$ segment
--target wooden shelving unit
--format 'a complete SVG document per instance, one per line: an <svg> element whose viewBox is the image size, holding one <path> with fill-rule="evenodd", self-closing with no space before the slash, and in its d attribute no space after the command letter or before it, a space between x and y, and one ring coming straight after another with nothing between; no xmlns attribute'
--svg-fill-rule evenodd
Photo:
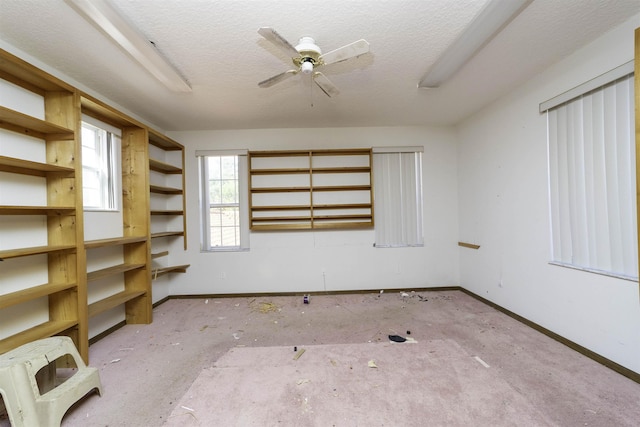
<svg viewBox="0 0 640 427"><path fill-rule="evenodd" d="M184 147L136 120L0 49L0 78L42 98L45 119L14 110L0 100L0 128L23 137L42 140L42 156L37 160L5 153L0 153L0 172L41 178L46 190L46 203L39 200L32 205L0 203L0 216L41 216L46 224L46 244L0 250L0 293L3 285L3 269L16 258L37 256L48 281L0 294L0 310L15 310L22 304L42 304L36 300L47 299L47 321L39 322L45 313L39 313L32 323L13 335L0 337L0 354L27 342L57 334L69 335L73 340L82 356L88 363L89 319L123 305L126 323L150 323L152 319L152 271L155 277L172 272L186 272L188 265L152 268L152 259L169 256L169 252L160 250L152 256L151 251L152 239L183 238L186 250L186 207L184 197ZM82 201L81 118L83 113L122 130L122 235L88 242L84 238L85 214ZM101 280L122 277L122 289L89 304L88 292ZM121 261L87 272L87 255L104 249L116 255L121 251ZM151 216L159 218L183 217L182 226L151 234ZM181 151L181 166L150 158L149 146L158 147L168 152ZM151 171L171 176L181 176L181 185L149 184ZM180 198L180 206L151 210L151 196ZM38 179L29 178L31 185L37 185Z"/></svg>
<svg viewBox="0 0 640 427"><path fill-rule="evenodd" d="M0 296L0 309L5 309L42 298L48 298L47 321L0 340L0 353L4 352L30 341L56 334L65 334L73 339L81 355L88 360L86 289L86 276L82 274L84 267L84 252L77 250L83 240L83 230L81 178L77 172L81 170L79 130L80 126L79 95L76 89L5 51L0 50L0 78L42 98L44 110L44 120L12 109L4 105L0 106L0 127L15 134L40 139L46 159L43 163L20 157L0 156L0 171L12 174L43 177L46 188L46 204L37 206L17 205L0 205L0 215L40 215L46 218L47 244L43 246L23 247L0 251L0 259L9 260L15 258L46 254L47 261L48 283L23 288Z"/></svg>
<svg viewBox="0 0 640 427"><path fill-rule="evenodd" d="M373 226L372 154L370 149L346 149L344 150L310 150L249 152L250 206L250 225L252 230L323 229L359 228Z"/></svg>
<svg viewBox="0 0 640 427"><path fill-rule="evenodd" d="M186 232L186 203L184 190L185 186L184 167L185 162L184 153L184 147L180 144L165 136L151 131L149 135L149 144L155 147L155 152L163 156L162 160L155 159L150 155L148 167L150 171L156 172L159 181L151 183L148 188L150 196L153 200L165 204L167 208L150 210L151 217L169 219L173 217L182 217L180 229L157 231L151 233L152 247L159 247L163 249L153 259L169 256L168 243L165 238L175 238L182 237L185 251L187 247ZM169 273L185 273L189 265L171 266L154 267L152 273L152 280ZM165 161L164 157L172 157L171 163ZM177 157L171 154L179 154Z"/></svg>

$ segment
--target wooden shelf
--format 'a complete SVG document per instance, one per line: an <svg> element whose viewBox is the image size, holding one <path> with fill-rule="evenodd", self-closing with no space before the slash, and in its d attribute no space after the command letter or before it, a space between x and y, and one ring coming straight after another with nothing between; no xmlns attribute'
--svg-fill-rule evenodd
<svg viewBox="0 0 640 427"><path fill-rule="evenodd" d="M173 215L177 216L184 215L184 212L181 210L152 210L151 212L150 210L150 215Z"/></svg>
<svg viewBox="0 0 640 427"><path fill-rule="evenodd" d="M298 224L294 223L274 224L253 224L251 228L256 231L266 231L289 230L305 230L309 229L309 230L313 228L310 222L306 223L300 223Z"/></svg>
<svg viewBox="0 0 640 427"><path fill-rule="evenodd" d="M186 273L186 269L191 265L189 264L184 264L186 265L182 265L166 267L159 268L152 271L152 278L153 280L157 279L157 278L170 273Z"/></svg>
<svg viewBox="0 0 640 427"><path fill-rule="evenodd" d="M4 156L0 156L0 171L21 174L46 177L49 174L54 173L73 174L76 172L73 168L44 163L37 162L20 159Z"/></svg>
<svg viewBox="0 0 640 427"><path fill-rule="evenodd" d="M151 254L151 258L154 259L155 259L167 256L169 255L169 251L161 251L163 252L153 253Z"/></svg>
<svg viewBox="0 0 640 427"><path fill-rule="evenodd" d="M472 249L476 249L476 250L480 248L480 245L468 243L466 242L458 242L458 246Z"/></svg>
<svg viewBox="0 0 640 427"><path fill-rule="evenodd" d="M310 174L310 168L290 168L268 169L264 169L254 169L250 170L250 175L276 175L297 174Z"/></svg>
<svg viewBox="0 0 640 427"><path fill-rule="evenodd" d="M307 211L311 209L310 205L271 205L267 206L253 206L251 210L255 212L260 211L296 211L307 210Z"/></svg>
<svg viewBox="0 0 640 427"><path fill-rule="evenodd" d="M172 195L181 195L184 193L182 189L178 188L166 187L154 185L150 185L150 192L153 193Z"/></svg>
<svg viewBox="0 0 640 427"><path fill-rule="evenodd" d="M0 206L0 215L45 215L50 216L71 215L75 215L75 207L70 206L62 207L34 206Z"/></svg>
<svg viewBox="0 0 640 427"><path fill-rule="evenodd" d="M254 217L253 220L254 223L259 222L286 222L305 221L310 222L312 218L311 216L280 216L276 217Z"/></svg>
<svg viewBox="0 0 640 427"><path fill-rule="evenodd" d="M311 172L314 174L334 174L347 173L351 174L356 173L371 173L371 168L367 166L365 167L357 167L334 167L316 168L312 168Z"/></svg>
<svg viewBox="0 0 640 427"><path fill-rule="evenodd" d="M76 245L59 245L57 246L43 246L23 248L16 249L4 250L0 251L0 260L35 255L52 253L57 252L65 252L63 251L76 252Z"/></svg>
<svg viewBox="0 0 640 427"><path fill-rule="evenodd" d="M372 214L347 214L345 215L320 215L322 216L315 215L313 219L316 221L335 221L354 220L358 219L367 220L372 220Z"/></svg>
<svg viewBox="0 0 640 427"><path fill-rule="evenodd" d="M336 173L334 174L343 173L371 173L371 167L332 167L310 168L296 168L252 169L249 174L256 175L276 175L299 174L323 174Z"/></svg>
<svg viewBox="0 0 640 427"><path fill-rule="evenodd" d="M371 185L352 185L348 186L314 186L313 189L314 192L323 192L336 191L340 192L349 191L371 191Z"/></svg>
<svg viewBox="0 0 640 427"><path fill-rule="evenodd" d="M6 294L0 295L0 309L6 308L11 306L20 304L26 302L75 287L76 283L69 283L51 284L45 284L36 286L13 292Z"/></svg>
<svg viewBox="0 0 640 427"><path fill-rule="evenodd" d="M142 268L147 265L143 263L139 263L133 264L125 263L117 265L94 271L87 273L87 281L96 281L101 279L107 277L133 270Z"/></svg>
<svg viewBox="0 0 640 427"><path fill-rule="evenodd" d="M0 354L6 352L24 344L43 338L52 336L77 326L77 322L73 320L52 320L41 324L4 339L0 340Z"/></svg>
<svg viewBox="0 0 640 427"><path fill-rule="evenodd" d="M150 130L149 135L149 142L150 144L167 151L178 151L183 150L183 146L177 142L166 136L157 132Z"/></svg>
<svg viewBox="0 0 640 427"><path fill-rule="evenodd" d="M321 149L299 150L260 151L251 151L251 157L281 157L304 156L339 156L343 155L346 156L369 155L372 150L368 148L358 148L354 149Z"/></svg>
<svg viewBox="0 0 640 427"><path fill-rule="evenodd" d="M175 237L184 236L184 232L182 231L167 231L165 232L152 233L150 238L172 237Z"/></svg>
<svg viewBox="0 0 640 427"><path fill-rule="evenodd" d="M250 154L251 157L260 157L264 158L273 157L292 157L299 156L308 157L310 154L310 150L283 150L279 151L251 151Z"/></svg>
<svg viewBox="0 0 640 427"><path fill-rule="evenodd" d="M250 189L251 193L279 193L300 192L311 192L311 187L255 187Z"/></svg>
<svg viewBox="0 0 640 427"><path fill-rule="evenodd" d="M182 169L173 165L153 159L149 159L149 166L150 170L167 174L182 174Z"/></svg>
<svg viewBox="0 0 640 427"><path fill-rule="evenodd" d="M0 50L0 78L4 79L32 91L32 92L42 94L47 91L53 92L56 91L74 91L73 87L59 79L54 77L23 60L3 50Z"/></svg>
<svg viewBox="0 0 640 427"><path fill-rule="evenodd" d="M126 290L88 305L88 314L90 318L95 316L101 313L144 295L147 291L139 290Z"/></svg>
<svg viewBox="0 0 640 427"><path fill-rule="evenodd" d="M368 228L372 228L372 221L366 221L364 222L345 222L333 223L329 222L329 223L318 222L314 223L314 229L351 229Z"/></svg>
<svg viewBox="0 0 640 427"><path fill-rule="evenodd" d="M122 237L102 239L89 241L85 241L85 249L91 249L109 246L122 245L144 242L147 240L147 236L131 236L129 237Z"/></svg>
<svg viewBox="0 0 640 427"><path fill-rule="evenodd" d="M105 104L101 101L85 93L81 93L81 109L83 113L119 128L134 126L143 128L145 126L136 120Z"/></svg>
<svg viewBox="0 0 640 427"><path fill-rule="evenodd" d="M363 203L361 204L334 204L314 205L313 208L314 210L343 209L372 209L372 203Z"/></svg>
<svg viewBox="0 0 640 427"><path fill-rule="evenodd" d="M74 137L74 131L70 129L49 122L0 106L0 127L18 133L42 139L52 138L63 140L72 140Z"/></svg>

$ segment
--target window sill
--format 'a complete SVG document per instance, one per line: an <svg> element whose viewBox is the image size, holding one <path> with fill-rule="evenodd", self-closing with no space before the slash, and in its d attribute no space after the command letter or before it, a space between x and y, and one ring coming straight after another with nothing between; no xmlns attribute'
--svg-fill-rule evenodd
<svg viewBox="0 0 640 427"><path fill-rule="evenodd" d="M555 266L567 268L581 271L615 278L638 283L638 277L633 277L607 271L589 268L577 266L569 264L553 261L549 261L548 263Z"/></svg>
<svg viewBox="0 0 640 427"><path fill-rule="evenodd" d="M231 247L228 247L224 248L217 248L205 249L201 249L200 253L209 253L240 252L249 252L249 248Z"/></svg>

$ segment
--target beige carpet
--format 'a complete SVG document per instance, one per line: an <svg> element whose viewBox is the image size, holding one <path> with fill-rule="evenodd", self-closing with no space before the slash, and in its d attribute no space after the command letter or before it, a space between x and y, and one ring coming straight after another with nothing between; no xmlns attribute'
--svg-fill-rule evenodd
<svg viewBox="0 0 640 427"><path fill-rule="evenodd" d="M501 377L499 371L467 352L452 340L432 340L418 343L368 343L306 346L303 354L295 361L294 347L237 347L230 350L211 367L203 370L172 412L164 426L448 426L491 425L538 426L555 425Z"/></svg>

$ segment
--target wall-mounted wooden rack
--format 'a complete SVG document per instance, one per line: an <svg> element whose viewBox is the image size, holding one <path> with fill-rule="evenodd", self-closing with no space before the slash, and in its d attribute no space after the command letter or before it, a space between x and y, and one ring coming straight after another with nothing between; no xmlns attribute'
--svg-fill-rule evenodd
<svg viewBox="0 0 640 427"><path fill-rule="evenodd" d="M252 230L325 229L360 228L373 226L373 200L372 159L371 149L345 149L341 150L316 150L260 151L249 152L250 224Z"/></svg>

